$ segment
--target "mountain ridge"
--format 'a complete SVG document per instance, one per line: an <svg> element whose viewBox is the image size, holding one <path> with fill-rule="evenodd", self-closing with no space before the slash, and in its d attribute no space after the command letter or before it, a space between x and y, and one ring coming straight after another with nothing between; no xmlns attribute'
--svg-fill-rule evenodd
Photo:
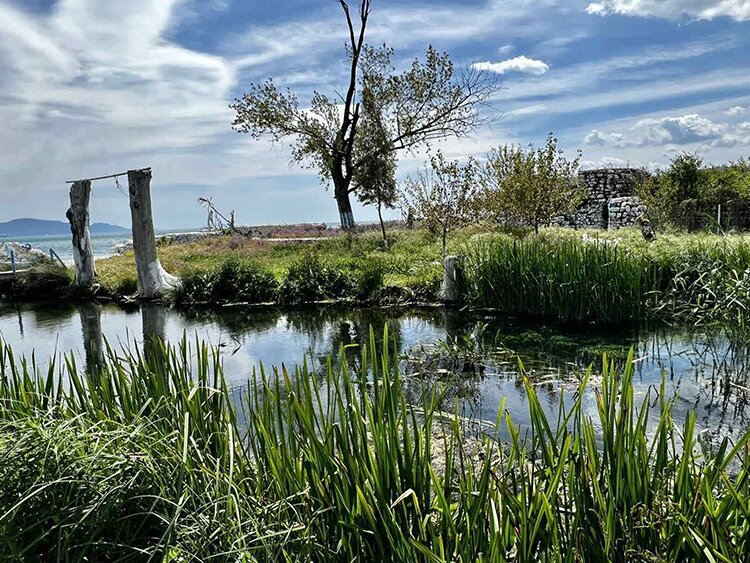
<svg viewBox="0 0 750 563"><path fill-rule="evenodd" d="M19 218L4 222L0 222L0 236L4 238L22 236L49 236L70 234L70 227L67 222L52 220L46 220L30 218ZM90 227L91 235L114 234L125 234L130 232L130 229L107 223L93 223Z"/></svg>

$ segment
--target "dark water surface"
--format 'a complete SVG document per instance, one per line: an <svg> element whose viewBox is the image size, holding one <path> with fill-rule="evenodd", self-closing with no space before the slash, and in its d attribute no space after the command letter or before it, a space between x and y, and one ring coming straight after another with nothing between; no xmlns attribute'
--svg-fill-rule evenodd
<svg viewBox="0 0 750 563"><path fill-rule="evenodd" d="M669 396L677 395L674 415L680 422L688 411L696 410L702 435L711 442L724 435L736 435L750 426L746 404L750 396L750 355L746 348L733 346L723 335L681 329L633 332L573 330L509 318L480 317L450 309L418 310L326 310L291 312L182 312L149 305L126 310L114 305L77 305L37 306L0 304L0 337L13 347L16 356L35 354L37 364L43 367L54 354L73 353L82 369L90 369L97 360L96 349L105 337L114 346L151 341L154 336L178 343L185 334L221 348L227 383L237 387L245 385L261 361L268 368L284 364L290 368L306 359L311 367L320 368L345 345L350 364L358 365L361 345L369 342L369 327L380 337L386 322L397 339L408 386L416 391L424 380L449 385L449 400L458 399L464 415L494 422L502 400L517 423L527 422L527 394L519 378L518 357L524 363L549 414L556 413L561 398L570 400L578 379L590 363L600 367L603 351L622 366L632 345L636 351L636 395L644 398L651 388L653 399L665 373ZM599 385L595 368L590 390L584 397L584 409L594 417L596 410L593 390Z"/></svg>

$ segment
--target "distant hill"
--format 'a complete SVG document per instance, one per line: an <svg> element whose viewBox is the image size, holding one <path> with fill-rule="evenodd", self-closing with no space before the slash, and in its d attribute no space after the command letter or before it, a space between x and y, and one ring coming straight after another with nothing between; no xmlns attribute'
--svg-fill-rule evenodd
<svg viewBox="0 0 750 563"><path fill-rule="evenodd" d="M27 218L22 218L0 223L0 237L37 236L45 236L66 235L70 235L70 227L68 223L63 221L43 220ZM91 224L91 235L114 235L130 233L130 230L119 226L105 223L95 223Z"/></svg>

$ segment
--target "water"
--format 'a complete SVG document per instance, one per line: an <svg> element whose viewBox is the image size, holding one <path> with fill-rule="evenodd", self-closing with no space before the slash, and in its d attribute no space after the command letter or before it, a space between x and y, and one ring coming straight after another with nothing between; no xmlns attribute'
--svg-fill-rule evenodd
<svg viewBox="0 0 750 563"><path fill-rule="evenodd" d="M23 244L28 244L35 248L43 251L48 254L51 248L58 254L63 261L68 262L73 261L73 249L70 235L60 236L54 236L5 237L0 237L0 243L5 242L15 242ZM130 234L123 234L119 235L104 235L92 236L92 245L95 258L102 258L111 255L113 245L125 242L131 239Z"/></svg>
<svg viewBox="0 0 750 563"><path fill-rule="evenodd" d="M42 367L49 357L71 351L81 369L90 369L97 358L90 344L105 338L112 344L145 343L157 336L176 343L186 334L220 347L228 384L238 388L245 385L259 365L292 367L306 359L311 367L322 369L328 359L346 345L350 364L357 366L361 346L369 341L369 326L380 336L386 323L399 342L402 369L406 374L407 393L416 393L424 381L449 385L448 409L458 400L463 415L494 422L502 401L518 425L528 422L526 391L518 376L517 360L519 356L528 370L545 409L554 417L561 397L568 402L576 390L578 379L590 363L600 363L602 351L622 365L632 345L636 354L635 394L642 398L659 387L665 373L668 396L676 395L675 418L680 422L688 411L697 411L699 429L708 441L737 434L750 427L746 405L750 396L748 350L734 346L720 334L673 330L634 333L569 330L507 318L481 318L448 309L360 311L330 309L301 312L181 312L150 305L125 310L117 306L96 304L45 306L0 304L0 336L13 347L17 356L34 354ZM596 371L584 399L584 410L594 417L596 412L594 392L598 385ZM447 347L437 344L445 339L455 344Z"/></svg>
<svg viewBox="0 0 750 563"><path fill-rule="evenodd" d="M0 243L7 242L15 242L23 244L28 244L35 248L43 251L48 254L51 248L57 253L64 262L71 262L73 259L73 251L71 235L49 235L47 236L12 237L0 237ZM103 258L112 255L112 247L118 244L125 243L133 238L129 233L114 235L92 235L92 245L95 258ZM156 235L169 234L175 234L183 232L194 232L199 229L188 229L182 230L157 231Z"/></svg>

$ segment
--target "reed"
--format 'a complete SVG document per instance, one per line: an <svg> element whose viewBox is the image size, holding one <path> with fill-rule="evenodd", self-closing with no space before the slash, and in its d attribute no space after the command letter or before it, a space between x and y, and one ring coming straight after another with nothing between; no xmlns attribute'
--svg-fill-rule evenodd
<svg viewBox="0 0 750 563"><path fill-rule="evenodd" d="M608 239L590 239L586 241L568 236L517 239L501 236L481 239L467 246L468 300L474 305L516 314L535 315L573 322L592 322L616 325L641 323L645 321L664 321L691 324L719 324L739 335L747 335L747 312L750 308L750 246L744 242L729 244L716 237L694 237L642 245Z"/></svg>
<svg viewBox="0 0 750 563"><path fill-rule="evenodd" d="M458 415L441 412L442 392L424 389L416 403L408 403L394 350L386 330L382 347L371 337L357 372L347 365L344 354L319 374L307 369L258 371L243 394L225 387L219 356L199 343L151 347L148 353L109 350L106 370L83 376L72 359L44 370L14 357L8 345L0 344L0 551L16 560L75 561L311 561L391 560L396 561L745 561L750 557L750 496L748 435L712 450L702 449L694 413L678 425L662 385L637 405L633 395L632 353L621 374L604 357L601 381L595 386L596 412L587 412L583 398L593 379L588 372L570 401L561 401L557 417L549 420L521 365L519 378L527 393L531 424L521 429L501 407L496 423L477 434ZM495 439L501 429L510 438L503 444Z"/></svg>
<svg viewBox="0 0 750 563"><path fill-rule="evenodd" d="M467 271L469 280L469 298L475 305L500 309L506 312L543 316L578 322L594 321L615 324L634 322L648 317L651 293L658 285L660 271L645 257L613 244L585 244L575 240L564 239L545 241L534 238L521 240L500 237L496 239L481 241L470 247Z"/></svg>

